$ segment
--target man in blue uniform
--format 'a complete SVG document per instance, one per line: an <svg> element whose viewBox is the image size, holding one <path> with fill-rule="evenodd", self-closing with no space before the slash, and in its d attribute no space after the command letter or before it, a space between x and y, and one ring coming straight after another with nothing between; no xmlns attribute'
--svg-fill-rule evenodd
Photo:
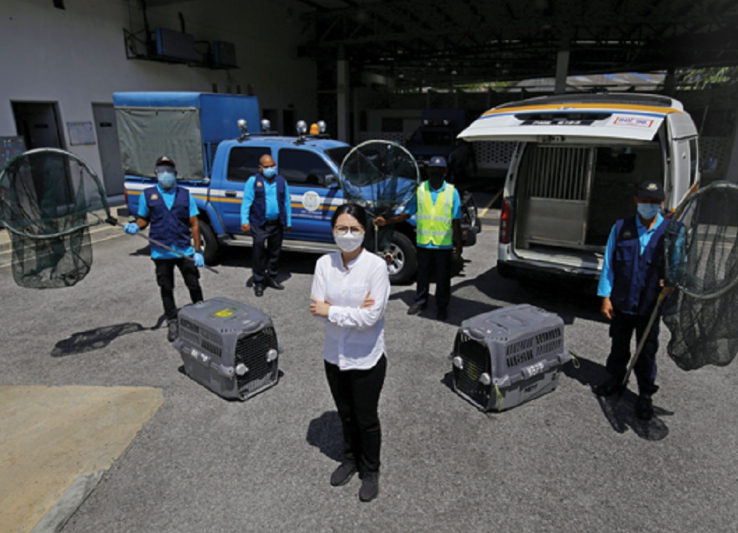
<svg viewBox="0 0 738 533"><path fill-rule="evenodd" d="M664 248L664 235L668 222L660 214L665 198L662 183L655 181L649 181L640 185L634 198L637 208L637 216L617 221L611 231L605 253L603 268L598 288L598 295L602 297L601 314L610 321L611 350L605 366L610 376L605 382L594 387L596 395L605 396L623 392L625 386L623 382L631 355L630 348L634 330L638 341L642 339L660 293L668 294L673 290L664 286L665 269ZM652 395L659 389L655 382L657 369L656 356L658 348L659 320L655 320L647 335L645 343L634 367L639 393L635 408L637 417L649 421L653 416Z"/></svg>
<svg viewBox="0 0 738 533"><path fill-rule="evenodd" d="M156 186L145 189L139 200L138 219L124 226L126 233L133 235L150 225L149 237L183 254L179 255L151 243L151 257L155 264L156 274L165 314L168 321L168 341L173 342L178 337L177 312L174 296L174 270L175 266L180 270L190 294L191 301L195 303L203 300L203 294L199 282L199 274L198 267L204 267L204 259L200 248L201 244L198 217L199 212L194 199L187 189L177 186L176 181L177 170L174 162L167 157L162 157L157 160L155 167L158 182Z"/></svg>
<svg viewBox="0 0 738 533"><path fill-rule="evenodd" d="M278 264L283 239L284 231L290 232L291 226L291 203L289 189L285 179L277 173L276 165L271 155L264 155L260 158L259 171L246 181L241 208L241 228L244 234L251 234L253 238L252 271L255 296L259 297L263 295L265 285L278 290L285 289L276 279L278 272Z"/></svg>
<svg viewBox="0 0 738 533"><path fill-rule="evenodd" d="M435 156L430 159L428 166L428 181L422 183L402 214L390 218L378 217L374 220L377 226L400 223L416 215L417 224L416 228L417 260L418 264L416 298L415 302L406 313L413 315L419 314L426 309L430 291L431 272L434 267L436 276L436 318L441 321L447 320L451 293L451 273L453 262L461 257L462 244L461 231L461 204L459 194L455 187L445 181L447 173L447 163L443 156Z"/></svg>

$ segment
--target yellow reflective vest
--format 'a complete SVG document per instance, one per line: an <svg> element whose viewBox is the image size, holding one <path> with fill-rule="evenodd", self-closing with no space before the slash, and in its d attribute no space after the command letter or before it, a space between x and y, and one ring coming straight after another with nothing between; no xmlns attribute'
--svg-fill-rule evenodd
<svg viewBox="0 0 738 533"><path fill-rule="evenodd" d="M446 183L444 191L438 194L435 204L432 199L429 182L425 180L417 190L417 210L416 217L417 225L416 229L418 245L427 245L431 243L437 246L449 247L453 245L453 228L452 224L454 189L453 185Z"/></svg>

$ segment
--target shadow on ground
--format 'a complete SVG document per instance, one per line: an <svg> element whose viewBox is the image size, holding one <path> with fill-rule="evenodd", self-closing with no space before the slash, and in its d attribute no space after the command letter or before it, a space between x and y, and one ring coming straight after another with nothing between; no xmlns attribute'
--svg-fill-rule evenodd
<svg viewBox="0 0 738 533"><path fill-rule="evenodd" d="M107 347L112 341L124 335L135 333L146 330L156 330L160 328L165 320L165 316L161 315L158 320L153 326L148 328L136 323L129 322L121 324L106 326L72 334L69 338L59 341L51 352L51 357L61 357L89 352Z"/></svg>
<svg viewBox="0 0 738 533"><path fill-rule="evenodd" d="M343 461L343 439L341 423L337 411L326 411L317 418L310 421L306 437L306 441L311 445L316 447L326 456L338 462Z"/></svg>
<svg viewBox="0 0 738 533"><path fill-rule="evenodd" d="M630 428L634 433L645 440L656 441L664 439L669 433L668 427L660 417L670 416L674 413L654 405L654 417L649 421L640 420L635 414L635 403L637 396L634 392L627 390L621 395L614 395L606 397L595 396L603 413L613 429L618 433L623 434ZM591 390L596 385L606 380L608 376L604 366L584 358L575 355L576 359L573 363L564 365L563 372L566 376L577 381Z"/></svg>

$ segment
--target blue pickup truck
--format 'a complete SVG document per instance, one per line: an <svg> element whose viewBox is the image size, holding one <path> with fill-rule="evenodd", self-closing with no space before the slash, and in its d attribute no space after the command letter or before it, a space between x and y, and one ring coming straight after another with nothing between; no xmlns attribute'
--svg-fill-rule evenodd
<svg viewBox="0 0 738 533"><path fill-rule="evenodd" d="M251 246L253 240L240 231L240 209L245 181L257 171L259 157L269 153L277 164L279 173L289 182L292 210L292 231L287 234L283 246L287 250L323 253L336 250L329 225L334 209L345 201L339 181L339 170L344 157L350 152L350 145L328 138L325 134L311 135L302 134L291 137L256 131L260 124L256 97L184 92L114 93L121 151L125 175L125 194L129 213L136 214L143 189L154 185L153 162L164 153L177 163L179 184L188 188L195 199L200 211L200 224L205 260L209 264L216 262L219 250L224 246ZM392 283L405 283L412 279L417 269L414 220L412 219L394 230L389 248L385 252ZM474 244L479 222L474 205L467 202L465 206L465 245ZM247 124L239 129L238 122L243 118Z"/></svg>

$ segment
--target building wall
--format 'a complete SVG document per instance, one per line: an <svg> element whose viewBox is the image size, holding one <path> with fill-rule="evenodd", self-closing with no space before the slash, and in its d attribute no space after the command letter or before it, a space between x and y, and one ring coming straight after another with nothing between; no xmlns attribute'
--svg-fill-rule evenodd
<svg viewBox="0 0 738 533"><path fill-rule="evenodd" d="M315 120L317 104L315 63L310 60L296 58L301 28L299 16L288 3L280 0L205 0L175 2L147 9L149 30L161 27L181 32L179 13L183 14L186 33L193 34L196 40L219 40L235 43L238 69L216 70L126 58L123 28L136 32L145 28L139 0L64 0L65 9L54 8L52 0L3 0L0 17L0 136L17 135L11 102L52 102L57 103L64 147L80 156L99 172L101 167L97 144L69 146L67 123L93 121L92 103L112 103L112 93L119 91L152 91L159 90L211 92L215 83L219 92L236 92L238 85L245 94L251 84L262 108L279 110L294 109L297 117L310 121Z"/></svg>

